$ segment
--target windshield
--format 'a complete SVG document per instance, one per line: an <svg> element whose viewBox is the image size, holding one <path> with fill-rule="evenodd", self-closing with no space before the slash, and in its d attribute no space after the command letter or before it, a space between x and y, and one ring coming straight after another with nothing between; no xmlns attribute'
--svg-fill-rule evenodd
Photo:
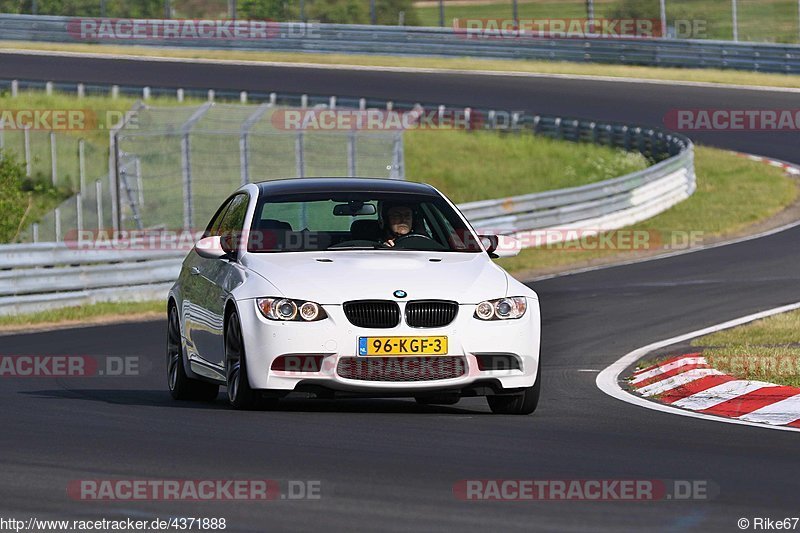
<svg viewBox="0 0 800 533"><path fill-rule="evenodd" d="M293 252L351 250L357 249L374 250L405 250L462 252L473 253L483 251L477 240L451 206L441 197L425 195L354 192L342 193L310 193L286 195L260 199L256 209L248 242L248 252Z"/></svg>

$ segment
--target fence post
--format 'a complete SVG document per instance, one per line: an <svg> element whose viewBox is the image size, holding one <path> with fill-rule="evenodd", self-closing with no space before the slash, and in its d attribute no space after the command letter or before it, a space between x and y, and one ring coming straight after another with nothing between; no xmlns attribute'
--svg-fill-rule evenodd
<svg viewBox="0 0 800 533"><path fill-rule="evenodd" d="M115 231L119 229L118 224L118 214L119 212L117 199L118 199L116 186L117 178L118 157L119 153L117 145L118 139L113 130L109 134L109 157L108 180L110 193L112 228Z"/></svg>
<svg viewBox="0 0 800 533"><path fill-rule="evenodd" d="M301 129L298 133L296 138L295 145L295 149L296 167L297 177L304 178L305 176L304 137L304 133Z"/></svg>
<svg viewBox="0 0 800 533"><path fill-rule="evenodd" d="M47 81L45 85L45 89L46 95L51 96L53 92L53 82L51 81Z"/></svg>
<svg viewBox="0 0 800 533"><path fill-rule="evenodd" d="M60 207L56 207L54 211L55 229L55 242L61 242L61 218Z"/></svg>
<svg viewBox="0 0 800 533"><path fill-rule="evenodd" d="M184 89L182 88L178 88L176 91L176 98L178 102L183 102L184 100Z"/></svg>
<svg viewBox="0 0 800 533"><path fill-rule="evenodd" d="M26 125L24 128L24 147L26 167L26 176L31 178L32 172L32 161L31 148L30 129L30 125Z"/></svg>
<svg viewBox="0 0 800 533"><path fill-rule="evenodd" d="M119 95L119 86L117 85L112 85L111 90L111 95L112 99L118 99Z"/></svg>
<svg viewBox="0 0 800 533"><path fill-rule="evenodd" d="M32 226L32 239L35 244L39 241L39 224L35 222Z"/></svg>
<svg viewBox="0 0 800 533"><path fill-rule="evenodd" d="M104 223L103 219L102 196L102 182L99 178L95 183L96 201L97 227L98 230L102 230Z"/></svg>
<svg viewBox="0 0 800 533"><path fill-rule="evenodd" d="M240 94L240 103L245 104L247 103L248 99L248 95L247 91L241 91Z"/></svg>
<svg viewBox="0 0 800 533"><path fill-rule="evenodd" d="M356 159L357 155L356 150L356 135L355 131L351 129L348 133L347 142L347 152L348 174L349 177L356 177Z"/></svg>
<svg viewBox="0 0 800 533"><path fill-rule="evenodd" d="M83 98L85 95L85 85L82 83L78 83L77 86L77 94L78 98Z"/></svg>
<svg viewBox="0 0 800 533"><path fill-rule="evenodd" d="M240 155L240 168L241 184L244 185L250 182L249 161L249 133L252 128L263 116L273 104L267 103L259 106L243 123L240 129L240 137L239 141Z"/></svg>
<svg viewBox="0 0 800 533"><path fill-rule="evenodd" d="M80 233L83 229L83 209L82 194L78 193L76 196L76 203L77 231Z"/></svg>
<svg viewBox="0 0 800 533"><path fill-rule="evenodd" d="M193 201L191 167L191 149L190 136L192 128L197 121L213 106L213 102L206 102L194 112L191 116L181 127L181 158L184 208L183 213L184 230L191 230L193 226Z"/></svg>
<svg viewBox="0 0 800 533"><path fill-rule="evenodd" d="M19 88L19 84L18 80L12 80L11 85L11 97L14 98L18 97Z"/></svg>
<svg viewBox="0 0 800 533"><path fill-rule="evenodd" d="M183 205L184 221L184 229L188 230L192 228L192 201L191 178L190 145L190 136L189 132L184 132L181 139L181 157L184 207Z"/></svg>
<svg viewBox="0 0 800 533"><path fill-rule="evenodd" d="M79 190L80 194L85 194L85 181L86 177L85 160L85 139L79 139L78 144L79 175Z"/></svg>
<svg viewBox="0 0 800 533"><path fill-rule="evenodd" d="M51 166L51 177L53 186L56 186L58 181L57 158L57 153L56 136L54 131L51 131L49 136L50 140Z"/></svg>

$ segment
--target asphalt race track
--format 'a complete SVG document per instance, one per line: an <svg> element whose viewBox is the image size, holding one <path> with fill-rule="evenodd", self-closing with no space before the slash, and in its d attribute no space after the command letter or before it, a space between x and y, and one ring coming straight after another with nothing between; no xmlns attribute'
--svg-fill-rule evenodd
<svg viewBox="0 0 800 533"><path fill-rule="evenodd" d="M605 396L594 384L597 372L638 346L800 299L800 227L764 238L666 259L550 279L532 284L541 297L543 317L543 395L538 412L532 417L493 416L482 399L467 399L452 407L424 407L410 400L289 400L276 412L234 412L220 400L213 405L172 402L167 394L163 360L166 326L161 322L115 325L3 337L0 354L66 354L140 357L140 377L0 379L0 516L80 518L226 517L231 531L323 530L470 531L565 531L702 530L737 531L738 518L800 516L797 434L692 419L639 408ZM667 110L678 107L797 108L798 95L791 93L550 79L380 73L298 69L130 63L78 59L0 56L2 78L284 91L375 97L492 107L659 124ZM637 502L476 502L455 499L452 487L461 479L656 479L707 480L714 489L709 500ZM65 489L71 480L141 478L320 480L323 494L320 500L256 502L91 502L70 500ZM694 137L707 143L798 162L798 134L722 133Z"/></svg>

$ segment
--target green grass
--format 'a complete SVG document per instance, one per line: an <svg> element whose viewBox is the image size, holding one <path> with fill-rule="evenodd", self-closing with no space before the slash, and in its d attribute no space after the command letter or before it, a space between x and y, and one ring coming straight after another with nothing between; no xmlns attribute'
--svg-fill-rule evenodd
<svg viewBox="0 0 800 533"><path fill-rule="evenodd" d="M736 234L755 222L769 218L796 200L798 193L796 184L784 174L782 170L734 156L728 152L700 146L696 148L697 190L691 197L655 217L627 228L631 230L640 230L656 237L650 242L672 246L684 244L683 237L694 233L695 244L701 244L704 240ZM618 256L621 252L607 247L601 250L582 248L576 245L564 247L557 246L525 249L517 257L499 260L499 264L508 270L520 272L586 266L593 260Z"/></svg>
<svg viewBox="0 0 800 533"><path fill-rule="evenodd" d="M0 316L0 331L21 329L35 325L39 326L53 324L75 323L79 324L99 319L108 320L128 316L156 316L165 314L165 302L159 301L151 301L147 302L111 302L77 306L26 314L6 316Z"/></svg>
<svg viewBox="0 0 800 533"><path fill-rule="evenodd" d="M380 66L413 69L423 68L472 71L521 72L525 73L614 77L689 82L761 86L785 88L800 88L800 75L771 74L715 69L687 69L539 61L463 58L413 57L344 54L329 54L294 52L270 52L215 50L190 50L161 47L157 48L82 44L61 44L0 41L0 49L47 50L151 57L155 56L176 58L288 63L311 63L329 65Z"/></svg>
<svg viewBox="0 0 800 533"><path fill-rule="evenodd" d="M746 41L790 43L798 43L798 6L795 0L738 0L739 40ZM733 38L731 2L727 0L666 0L668 25L673 25L675 20L705 20L706 26L704 34L697 36L703 38L729 40ZM545 18L586 18L586 4L584 0L523 0L517 5L520 19ZM469 5L445 5L445 26L451 26L453 18L512 18L511 1ZM623 2L618 0L595 0L595 17L600 18L613 18ZM439 7L416 7L421 24L431 26L439 26ZM659 19L660 15L657 0L639 3L645 7L643 17Z"/></svg>
<svg viewBox="0 0 800 533"><path fill-rule="evenodd" d="M743 379L757 380L786 385L800 386L800 311L794 311L762 319L745 325L711 334L694 340L691 345L705 348L703 354L714 368Z"/></svg>
<svg viewBox="0 0 800 533"><path fill-rule="evenodd" d="M499 135L493 132L438 131L412 131L405 134L406 174L409 180L429 183L443 191L456 203L496 198L582 185L615 177L646 168L649 162L641 155L589 144L577 144L524 134L520 135Z"/></svg>

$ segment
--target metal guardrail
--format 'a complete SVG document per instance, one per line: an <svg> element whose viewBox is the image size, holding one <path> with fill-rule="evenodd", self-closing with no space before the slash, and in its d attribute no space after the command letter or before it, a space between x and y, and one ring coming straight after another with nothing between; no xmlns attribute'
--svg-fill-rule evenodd
<svg viewBox="0 0 800 533"><path fill-rule="evenodd" d="M696 68L718 68L793 74L800 73L800 46L768 43L745 43L725 41L627 38L561 38L505 37L500 33L477 36L446 28L321 24L313 24L313 31L297 32L296 23L272 23L266 39L152 39L140 38L106 40L115 44L201 48L400 55L445 56L541 60ZM96 43L105 41L83 39L79 34L79 18L68 17L0 14L0 35L6 40Z"/></svg>
<svg viewBox="0 0 800 533"><path fill-rule="evenodd" d="M520 196L466 203L458 206L476 229L525 237L526 233L556 228L595 231L613 230L652 217L688 197L695 191L694 150L691 141L684 136L657 129L624 124L489 110L465 109L461 112L472 117L467 123L511 135L528 132L552 138L575 142L587 142L639 152L655 163L646 169L616 178L583 186ZM51 308L101 301L162 299L177 274L185 251L92 249L70 248L63 243L0 245L0 315L30 312ZM444 106L338 98L337 107L380 107L401 111L406 110L435 109L439 114L448 111ZM303 95L282 95L279 101L330 102L331 98L311 97ZM253 95L253 102L262 97L276 99L276 95ZM225 98L226 92L216 92L217 98ZM230 93L229 97L238 98L240 93ZM123 92L135 91L129 87Z"/></svg>

